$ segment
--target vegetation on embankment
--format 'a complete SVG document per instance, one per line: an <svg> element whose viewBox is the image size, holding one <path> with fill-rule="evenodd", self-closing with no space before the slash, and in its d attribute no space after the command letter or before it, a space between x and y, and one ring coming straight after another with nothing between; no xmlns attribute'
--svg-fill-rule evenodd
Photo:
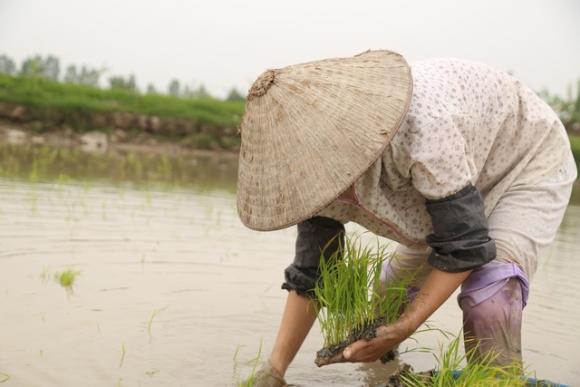
<svg viewBox="0 0 580 387"><path fill-rule="evenodd" d="M189 85L172 78L165 92L159 92L152 83L140 89L134 75L124 76L110 74L107 80L103 79L108 70L70 65L63 72L60 60L53 55L43 56L37 55L24 59L20 65L4 54L0 54L0 120L4 119L35 134L46 132L55 133L61 132L70 136L92 130L114 133L111 140L132 143L147 143L152 145L164 141L196 149L238 149L240 140L237 130L244 108L244 97L235 88L231 89L226 99L222 100L212 97L202 84ZM575 88L570 84L565 97L551 94L544 90L539 93L555 110L571 135L572 148L577 162L580 166L580 80Z"/></svg>
<svg viewBox="0 0 580 387"><path fill-rule="evenodd" d="M577 165L580 170L580 135L570 134L570 137L569 135L572 151Z"/></svg>
<svg viewBox="0 0 580 387"><path fill-rule="evenodd" d="M214 149L236 149L239 145L239 136L237 132L237 126L243 113L244 100L224 101L207 96L193 97L179 97L154 93L140 94L134 91L121 89L104 89L87 85L62 83L39 77L0 75L0 117L23 125L27 128L39 132L65 129L80 132L92 130L110 131L114 130L147 132L159 138L171 139L195 148Z"/></svg>

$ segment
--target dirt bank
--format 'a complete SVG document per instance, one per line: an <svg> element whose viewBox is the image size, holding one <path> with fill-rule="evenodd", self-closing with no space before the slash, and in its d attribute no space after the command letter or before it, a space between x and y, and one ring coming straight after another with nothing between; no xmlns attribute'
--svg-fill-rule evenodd
<svg viewBox="0 0 580 387"><path fill-rule="evenodd" d="M212 149L201 149L193 147L190 143L179 141L175 139L135 130L91 131L80 133L66 128L50 129L39 131L32 128L30 124L14 122L0 119L0 141L12 144L22 144L45 145L60 147L76 147L91 152L126 151L174 156L205 155L217 155L221 157L238 158L238 149L222 149L217 147Z"/></svg>

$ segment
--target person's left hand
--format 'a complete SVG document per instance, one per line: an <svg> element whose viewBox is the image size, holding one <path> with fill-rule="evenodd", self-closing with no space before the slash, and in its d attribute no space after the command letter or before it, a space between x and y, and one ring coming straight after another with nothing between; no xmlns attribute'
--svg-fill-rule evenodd
<svg viewBox="0 0 580 387"><path fill-rule="evenodd" d="M403 327L401 323L397 322L393 324L379 327L376 332L377 337L369 341L365 340L359 340L349 346L343 351L343 355L346 360L350 362L372 362L377 360L390 350L410 336L411 332Z"/></svg>

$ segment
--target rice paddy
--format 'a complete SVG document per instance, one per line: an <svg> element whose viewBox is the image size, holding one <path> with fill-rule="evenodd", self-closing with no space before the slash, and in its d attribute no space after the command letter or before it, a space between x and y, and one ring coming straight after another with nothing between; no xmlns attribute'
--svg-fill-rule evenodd
<svg viewBox="0 0 580 387"><path fill-rule="evenodd" d="M2 305L0 376L1 386L42 385L102 387L115 386L231 385L252 375L254 365L239 361L239 379L232 380L232 353L237 343L250 351L248 357L254 359L257 338L264 337L263 355L272 347L286 292L279 290L283 270L292 259L295 237L294 229L261 234L245 229L238 221L235 206L235 160L200 157L163 160L163 156L148 156L130 152L98 155L71 150L11 145L0 147L0 231L3 235L0 256L0 301ZM565 295L580 290L570 277L579 274L577 236L580 229L580 210L573 204L559 234L553 260L547 259L534 280L532 301L526 311L524 358L540 377L570 383L580 379L575 361L580 338L573 300ZM325 343L315 327L285 377L291 383L310 386L345 385L380 385L388 379L390 365L343 365L315 368L312 355ZM432 369L438 364L431 353L404 350L425 346L436 348L438 342L449 342L434 331L417 334L415 341L402 343L401 359L419 370ZM450 300L434 318L433 325L455 331L460 329L461 318L454 300ZM69 270L82 272L73 278L74 296L63 296L63 287L53 276ZM369 310L352 314L360 321L373 317ZM380 295L368 291L366 300L374 302ZM373 275L367 273L366 282L372 284ZM347 224L355 233L361 230Z"/></svg>

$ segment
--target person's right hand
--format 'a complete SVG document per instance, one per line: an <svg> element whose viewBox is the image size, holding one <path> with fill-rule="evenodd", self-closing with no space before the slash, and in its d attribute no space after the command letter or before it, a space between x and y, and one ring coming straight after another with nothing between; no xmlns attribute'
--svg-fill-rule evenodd
<svg viewBox="0 0 580 387"><path fill-rule="evenodd" d="M360 340L350 345L343 351L343 355L346 360L350 362L371 362L379 360L380 358L410 336L413 332L409 329L405 329L403 322L395 322L394 324L377 327L376 338L369 340Z"/></svg>
<svg viewBox="0 0 580 387"><path fill-rule="evenodd" d="M264 362L254 376L252 387L284 387L288 386L282 375L269 363L271 362Z"/></svg>

